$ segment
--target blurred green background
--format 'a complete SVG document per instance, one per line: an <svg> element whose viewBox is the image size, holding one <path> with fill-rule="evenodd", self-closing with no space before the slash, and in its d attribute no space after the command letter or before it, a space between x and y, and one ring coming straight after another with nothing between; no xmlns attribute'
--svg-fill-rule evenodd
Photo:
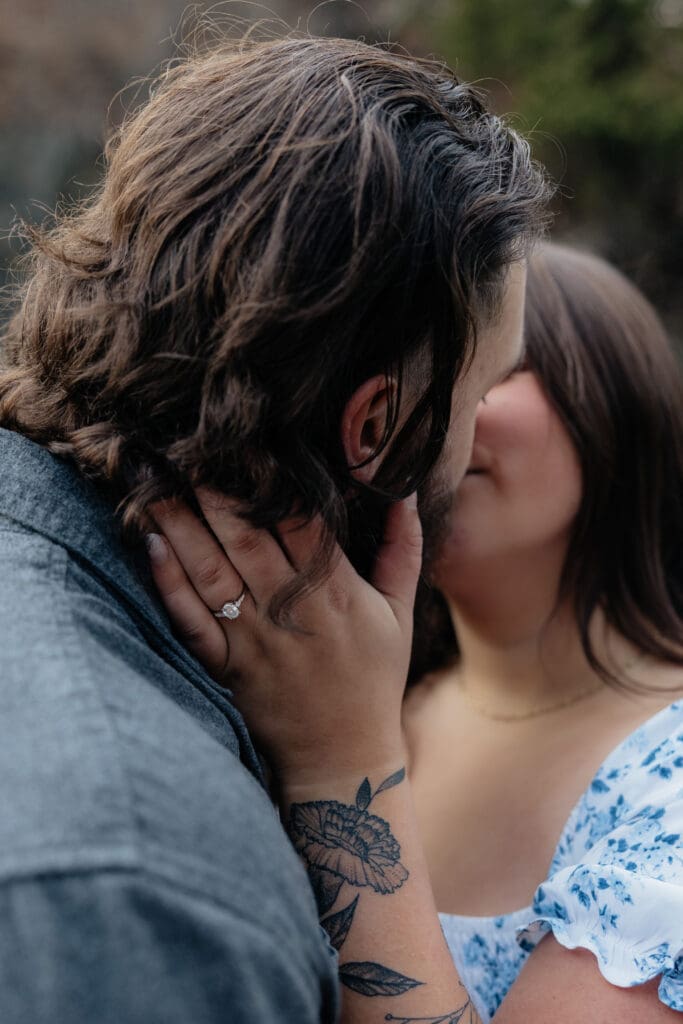
<svg viewBox="0 0 683 1024"><path fill-rule="evenodd" d="M683 335L683 183L681 172L683 145L683 0L367 0L363 3L337 0L320 4L275 0L265 5L236 2L187 5L187 0L0 0L0 277L7 278L20 247L9 237L14 216L42 217L41 203L48 209L88 191L102 173L101 152L106 135L147 87L132 83L171 56L198 16L208 11L217 24L238 31L263 18L278 32L277 21L319 34L361 36L369 41L392 40L416 54L445 58L465 78L478 81L498 111L512 116L561 186L556 201L555 237L590 246L624 269L655 303L680 346Z"/></svg>

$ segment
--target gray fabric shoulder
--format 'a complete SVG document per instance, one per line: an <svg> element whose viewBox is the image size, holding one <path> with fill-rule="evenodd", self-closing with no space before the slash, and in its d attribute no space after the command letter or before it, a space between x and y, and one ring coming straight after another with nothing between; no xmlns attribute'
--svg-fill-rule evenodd
<svg viewBox="0 0 683 1024"><path fill-rule="evenodd" d="M321 991L335 982L330 948L321 937L314 900L304 872L257 777L260 767L241 715L176 639L137 558L121 547L111 511L73 470L28 440L0 429L0 581L0 914L0 1021L4 1024L99 1021L211 1024L232 1018L305 1023L316 1020ZM111 995L111 1004L94 1005L99 992Z"/></svg>
<svg viewBox="0 0 683 1024"><path fill-rule="evenodd" d="M94 873L60 875L0 885L0 1018L4 1024L52 1024L57 1021L81 1024L219 1024L229 1021L262 1021L271 1024L332 1024L336 1017L335 963L319 949L313 954L299 943L284 942L269 931L268 924L239 916L186 887L171 886L147 872L101 871Z"/></svg>
<svg viewBox="0 0 683 1024"><path fill-rule="evenodd" d="M13 586L0 589L0 800L0 880L27 878L56 871L155 868L156 875L179 885L192 878L195 889L239 914L262 916L278 936L318 935L315 905L304 872L262 787L202 721L201 704L193 705L194 688L144 642L135 622L92 576L57 545L29 531L0 531L0 567L11 567Z"/></svg>

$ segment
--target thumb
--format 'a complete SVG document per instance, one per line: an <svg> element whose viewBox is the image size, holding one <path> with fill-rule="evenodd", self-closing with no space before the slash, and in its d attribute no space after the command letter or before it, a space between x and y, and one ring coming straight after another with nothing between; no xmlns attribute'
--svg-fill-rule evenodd
<svg viewBox="0 0 683 1024"><path fill-rule="evenodd" d="M384 595L391 605L397 617L412 613L416 590L422 563L422 529L417 510L417 495L413 494L389 507L383 540L378 552L371 579L372 585Z"/></svg>

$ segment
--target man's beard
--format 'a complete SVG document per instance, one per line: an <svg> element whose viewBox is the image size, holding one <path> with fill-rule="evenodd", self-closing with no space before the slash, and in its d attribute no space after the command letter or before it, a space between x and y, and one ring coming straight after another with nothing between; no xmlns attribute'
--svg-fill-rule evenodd
<svg viewBox="0 0 683 1024"><path fill-rule="evenodd" d="M433 479L428 480L425 486L418 494L418 509L422 526L423 538L423 561L421 577L428 584L433 583L433 575L443 546L449 534L453 504L455 499L455 493L449 483L441 478L436 472Z"/></svg>

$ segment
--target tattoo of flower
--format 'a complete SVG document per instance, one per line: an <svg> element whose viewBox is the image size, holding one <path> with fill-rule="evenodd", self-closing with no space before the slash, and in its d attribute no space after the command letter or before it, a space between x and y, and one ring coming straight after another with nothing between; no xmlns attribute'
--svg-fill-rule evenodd
<svg viewBox="0 0 683 1024"><path fill-rule="evenodd" d="M373 793L368 777L359 785L354 805L333 801L318 801L291 805L288 830L296 848L306 863L321 914L328 914L320 921L327 931L331 943L338 951L345 942L357 908L359 895L338 911L330 913L345 882L358 888L368 887L380 894L391 894L402 886L410 874L400 862L400 847L386 820L367 812L369 805L377 795L401 783L405 777L405 768L390 775ZM360 994L368 996L397 996L424 983L372 961L341 963L339 975L341 983Z"/></svg>
<svg viewBox="0 0 683 1024"><path fill-rule="evenodd" d="M401 886L408 877L408 872L400 862L400 847L385 820L367 812L367 808L377 794L401 782L406 772L402 769L386 780L372 795L368 778L364 779L357 793L355 806L333 801L318 801L293 805L290 812L289 831L296 848L309 866L331 872L350 884L359 887L369 886L376 892L384 894L392 893Z"/></svg>

